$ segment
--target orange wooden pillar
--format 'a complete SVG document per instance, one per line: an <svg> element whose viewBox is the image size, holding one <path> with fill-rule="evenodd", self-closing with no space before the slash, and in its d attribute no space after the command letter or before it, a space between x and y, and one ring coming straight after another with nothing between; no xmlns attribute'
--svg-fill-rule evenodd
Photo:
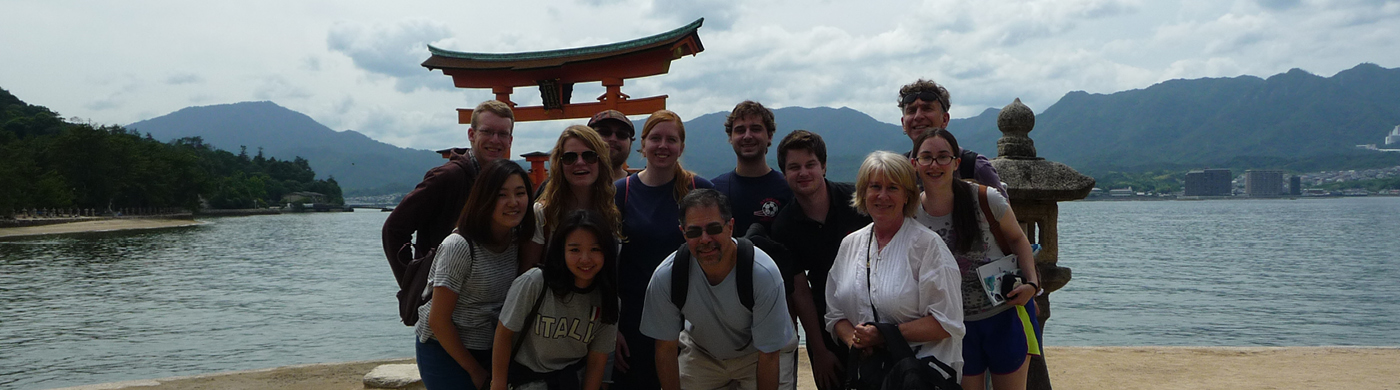
<svg viewBox="0 0 1400 390"><path fill-rule="evenodd" d="M521 155L521 157L525 158L530 164L529 174L534 188L538 189L547 176L547 170L544 163L549 159L550 154L537 151Z"/></svg>

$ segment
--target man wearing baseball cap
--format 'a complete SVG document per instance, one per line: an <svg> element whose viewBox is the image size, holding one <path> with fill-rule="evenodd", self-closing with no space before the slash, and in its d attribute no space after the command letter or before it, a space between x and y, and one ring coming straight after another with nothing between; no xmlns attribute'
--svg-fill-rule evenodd
<svg viewBox="0 0 1400 390"><path fill-rule="evenodd" d="M609 147L612 166L614 173L613 178L623 178L628 175L626 161L629 156L635 133L633 123L622 113L616 110L605 110L594 115L588 122L588 126L595 129Z"/></svg>

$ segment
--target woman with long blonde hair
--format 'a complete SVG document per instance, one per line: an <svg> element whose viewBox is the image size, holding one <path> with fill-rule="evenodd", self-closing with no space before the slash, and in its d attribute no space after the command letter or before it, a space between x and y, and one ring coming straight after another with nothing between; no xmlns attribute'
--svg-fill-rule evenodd
<svg viewBox="0 0 1400 390"><path fill-rule="evenodd" d="M646 160L646 166L642 171L616 181L614 202L622 216L622 235L626 238L619 256L618 267L619 297L621 301L619 328L622 337L618 339L615 362L614 387L621 389L652 389L660 387L655 370L654 340L642 334L639 327L647 286L656 267L685 241L679 227L679 202L689 191L699 188L714 188L710 182L683 168L679 160L685 148L685 129L681 118L674 112L663 110L654 113L646 120L641 133L641 145L639 151Z"/></svg>
<svg viewBox="0 0 1400 390"><path fill-rule="evenodd" d="M616 235L622 217L613 202L615 191L610 150L599 134L590 127L579 125L573 125L566 128L560 135L550 156L549 166L552 171L534 205L534 210L537 221L533 239L522 248L522 264L527 267L538 263L550 238L564 216L575 210L585 209L594 211L601 217L603 226L610 233Z"/></svg>

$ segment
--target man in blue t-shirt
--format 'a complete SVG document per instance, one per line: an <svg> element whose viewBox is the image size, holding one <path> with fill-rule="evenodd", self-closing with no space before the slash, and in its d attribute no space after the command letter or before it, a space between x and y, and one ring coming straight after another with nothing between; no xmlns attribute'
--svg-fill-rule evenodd
<svg viewBox="0 0 1400 390"><path fill-rule="evenodd" d="M734 212L735 228L734 237L744 236L752 224L758 223L769 229L779 209L790 201L793 195L782 173L769 167L766 158L776 128L773 113L758 102L744 101L736 106L726 120L724 127L737 158L737 164L735 170L720 175L711 180L716 190L728 197Z"/></svg>

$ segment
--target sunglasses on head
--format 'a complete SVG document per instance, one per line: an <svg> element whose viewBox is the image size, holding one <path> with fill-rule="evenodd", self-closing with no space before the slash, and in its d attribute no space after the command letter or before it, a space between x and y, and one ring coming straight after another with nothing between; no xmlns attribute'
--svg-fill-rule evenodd
<svg viewBox="0 0 1400 390"><path fill-rule="evenodd" d="M697 226L691 226L684 230L685 237L690 238L699 238L703 233L713 235L718 235L724 232L724 224L717 222L713 222L703 227Z"/></svg>
<svg viewBox="0 0 1400 390"><path fill-rule="evenodd" d="M597 163L599 155L593 151L585 151L581 153L569 151L571 152L566 152L561 155L561 164L567 165L575 163L579 159L580 155L586 163Z"/></svg>
<svg viewBox="0 0 1400 390"><path fill-rule="evenodd" d="M911 104L916 100L922 100L926 102L938 102L941 106L942 98L936 91L922 91L922 92L906 94L901 97L901 105L907 105Z"/></svg>

